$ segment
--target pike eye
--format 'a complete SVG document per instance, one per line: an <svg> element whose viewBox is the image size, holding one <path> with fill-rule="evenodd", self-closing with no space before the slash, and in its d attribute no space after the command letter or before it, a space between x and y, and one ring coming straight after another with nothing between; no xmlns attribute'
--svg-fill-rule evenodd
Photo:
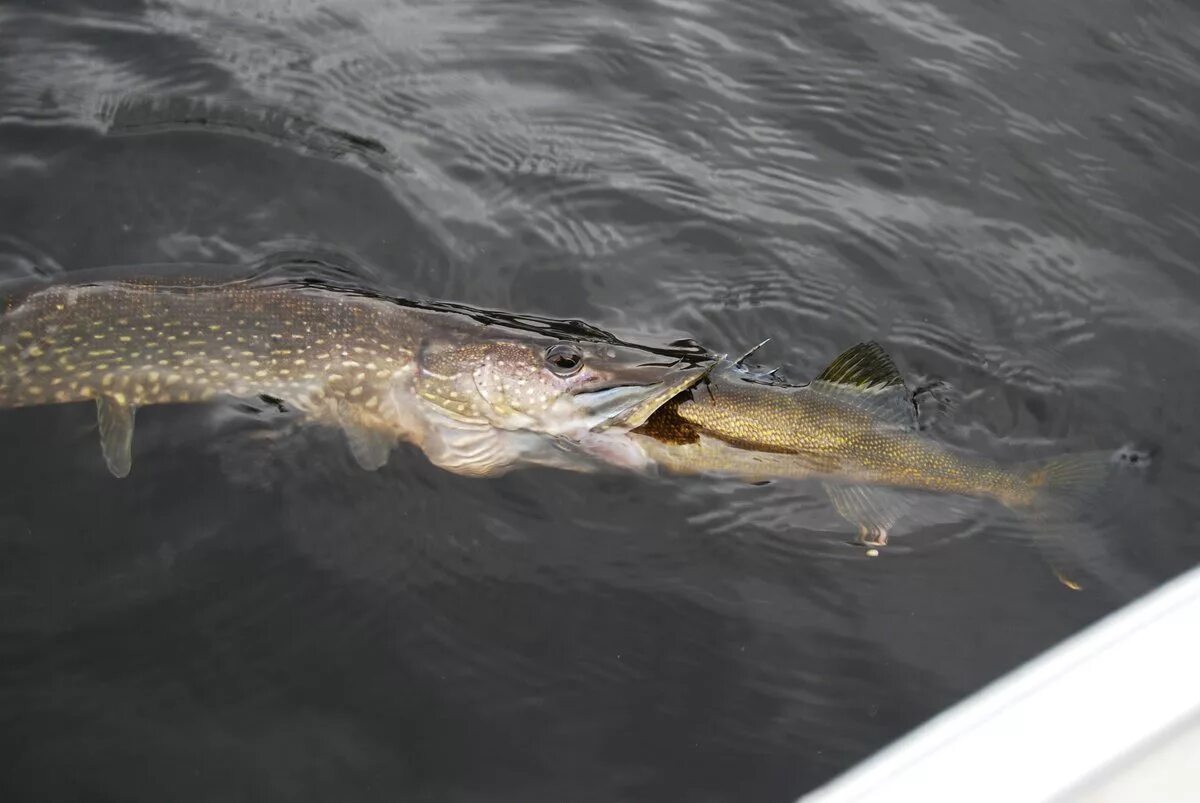
<svg viewBox="0 0 1200 803"><path fill-rule="evenodd" d="M545 361L547 368L557 375L565 377L573 374L581 368L583 361L583 355L579 348L571 344L561 343L548 348L545 355Z"/></svg>

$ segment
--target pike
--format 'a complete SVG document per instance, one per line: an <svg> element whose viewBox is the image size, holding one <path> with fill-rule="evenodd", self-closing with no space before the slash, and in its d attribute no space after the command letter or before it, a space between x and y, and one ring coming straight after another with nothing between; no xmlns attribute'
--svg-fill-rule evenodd
<svg viewBox="0 0 1200 803"><path fill-rule="evenodd" d="M0 318L0 408L92 401L96 405L103 458L112 474L124 478L131 470L135 411L145 405L205 401L215 398L265 396L285 402L313 421L343 429L354 459L366 470L382 467L398 441L415 443L436 466L464 475L493 476L525 463L589 470L585 457L572 447L583 436L601 441L640 425L662 403L701 378L710 365L626 344L610 336L591 342L573 340L541 320L443 304L421 304L309 281L253 279L219 283L190 280L145 279L50 285L12 302Z"/></svg>
<svg viewBox="0 0 1200 803"><path fill-rule="evenodd" d="M806 385L783 384L770 373L758 376L744 370L741 362L759 347L735 361L722 360L697 384L666 403L627 436L623 451L608 453L609 462L682 474L720 474L757 482L777 478L815 478L821 481L839 515L857 527L860 542L873 546L886 545L889 531L910 509L910 502L893 488L988 498L1043 520L1063 517L1098 492L1120 453L1094 452L1066 455L1043 461L1009 465L950 447L918 430L914 400L890 356L876 343L861 343L844 352ZM611 448L612 442L597 443L597 448Z"/></svg>

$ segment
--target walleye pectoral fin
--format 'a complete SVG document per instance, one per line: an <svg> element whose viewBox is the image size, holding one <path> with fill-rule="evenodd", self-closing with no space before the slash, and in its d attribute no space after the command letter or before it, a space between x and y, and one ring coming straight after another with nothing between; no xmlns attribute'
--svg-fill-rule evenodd
<svg viewBox="0 0 1200 803"><path fill-rule="evenodd" d="M117 401L110 397L98 397L96 401L99 434L103 456L110 471L115 477L121 478L127 476L132 468L131 448L134 425L135 408L129 404Z"/></svg>
<svg viewBox="0 0 1200 803"><path fill-rule="evenodd" d="M378 470L387 463L391 450L395 443L394 439L377 431L367 429L355 424L348 424L343 423L342 427L352 454L356 462L364 469L370 471Z"/></svg>
<svg viewBox="0 0 1200 803"><path fill-rule="evenodd" d="M873 486L824 483L824 487L837 512L849 522L859 527L859 539L861 543L878 546L886 545L889 530L903 517L910 507L909 501L899 494L888 489Z"/></svg>
<svg viewBox="0 0 1200 803"><path fill-rule="evenodd" d="M905 384L889 355L877 343L869 342L855 345L838 356L809 386L812 391L835 397L842 403L861 409L881 420L911 429L917 427L916 408Z"/></svg>

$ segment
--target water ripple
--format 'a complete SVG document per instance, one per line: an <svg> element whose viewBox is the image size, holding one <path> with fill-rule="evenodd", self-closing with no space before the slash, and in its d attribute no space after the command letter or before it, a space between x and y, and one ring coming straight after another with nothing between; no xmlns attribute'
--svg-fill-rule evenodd
<svg viewBox="0 0 1200 803"><path fill-rule="evenodd" d="M1134 5L757 0L734 7L713 2L287 0L0 3L0 269L15 275L164 260L250 261L279 246L350 254L387 288L520 311L579 317L635 337L689 337L730 354L772 336L760 358L802 382L849 345L871 337L886 345L911 383L945 380L962 400L938 435L997 458L1146 440L1165 445L1140 515L1115 540L1111 560L1167 576L1195 559L1196 397L1200 142L1200 15L1185 3L1155 0ZM196 748L215 744L222 775L284 784L289 797L345 798L345 778L370 779L374 789L459 797L626 799L790 799L1008 667L1108 610L1094 595L1065 596L1020 527L994 511L938 508L945 521L917 523L879 560L865 558L816 486L527 472L483 483L445 475L412 450L398 449L381 473L359 472L336 431L290 428L270 411L228 407L203 412L139 412L139 446L162 470L120 487L97 478L93 419L80 410L9 412L5 453L27 455L6 478L3 596L11 605L1 691L30 766L74 766L91 789L115 789L147 765L193 768ZM125 735L138 760L91 752ZM972 650L946 650L945 632L962 633Z"/></svg>

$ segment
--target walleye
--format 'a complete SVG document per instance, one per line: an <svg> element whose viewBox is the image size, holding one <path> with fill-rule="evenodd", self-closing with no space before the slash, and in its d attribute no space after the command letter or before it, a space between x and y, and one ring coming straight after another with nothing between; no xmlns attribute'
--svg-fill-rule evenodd
<svg viewBox="0 0 1200 803"><path fill-rule="evenodd" d="M740 362L722 361L698 384L666 403L627 437L637 453L622 455L625 465L641 464L677 473L712 473L730 475L754 481L790 477L819 477L839 515L858 527L859 542L874 546L886 545L889 530L907 513L910 501L890 488L910 489L988 498L1039 517L1056 516L1099 489L1111 467L1113 454L1093 452L1064 456L1041 462L1008 466L951 448L918 431L914 401L892 360L877 343L863 343L848 349L807 385L789 385L742 370Z"/></svg>
<svg viewBox="0 0 1200 803"><path fill-rule="evenodd" d="M130 473L135 412L140 406L233 397L267 396L287 403L316 422L341 427L356 461L367 470L382 467L397 441L412 441L436 466L468 476L497 475L519 464L540 464L585 470L584 455L573 453L573 443L585 435L596 440L640 425L660 404L700 379L712 363L635 347L610 337L589 343L564 338L542 320L459 307L404 301L312 282L255 279L214 284L196 280L146 280L50 285L12 303L0 318L0 408L94 400L103 456L111 472L120 478Z"/></svg>

